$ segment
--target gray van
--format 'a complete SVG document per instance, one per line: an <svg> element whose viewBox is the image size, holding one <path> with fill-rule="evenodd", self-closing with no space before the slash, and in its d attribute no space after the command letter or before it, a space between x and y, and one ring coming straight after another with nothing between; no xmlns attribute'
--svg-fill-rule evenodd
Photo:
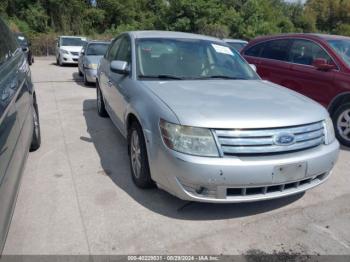
<svg viewBox="0 0 350 262"><path fill-rule="evenodd" d="M40 147L41 141L38 108L35 93L31 79L31 74L26 56L18 44L13 34L4 22L0 18L0 120L0 255L3 249L14 208L21 177L29 151L37 150Z"/></svg>

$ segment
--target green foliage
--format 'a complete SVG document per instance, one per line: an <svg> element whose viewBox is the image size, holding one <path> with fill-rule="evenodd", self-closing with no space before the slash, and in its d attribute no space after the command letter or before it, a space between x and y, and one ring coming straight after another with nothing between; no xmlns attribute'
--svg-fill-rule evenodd
<svg viewBox="0 0 350 262"><path fill-rule="evenodd" d="M283 0L96 0L96 5L92 4L92 0L0 0L0 15L10 23L13 30L25 32L31 39L41 41L46 33L50 38L51 43L54 35L67 34L86 35L105 39L109 39L124 31L133 30L172 30L198 33L221 37L229 37L250 39L260 35L295 32L320 32L350 35L350 0L308 0L304 6L299 1L292 4Z"/></svg>

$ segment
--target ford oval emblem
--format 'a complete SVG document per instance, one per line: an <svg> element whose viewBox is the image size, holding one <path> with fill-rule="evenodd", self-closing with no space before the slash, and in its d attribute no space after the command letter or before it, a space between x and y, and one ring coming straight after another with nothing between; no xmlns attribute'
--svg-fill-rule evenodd
<svg viewBox="0 0 350 262"><path fill-rule="evenodd" d="M277 134L274 139L275 144L278 145L286 146L291 145L295 143L295 136L293 134L287 133L279 133L281 134Z"/></svg>

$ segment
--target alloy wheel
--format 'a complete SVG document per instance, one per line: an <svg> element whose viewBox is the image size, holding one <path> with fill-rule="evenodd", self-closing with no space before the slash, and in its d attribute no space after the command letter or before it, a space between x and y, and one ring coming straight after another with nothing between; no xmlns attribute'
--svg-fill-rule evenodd
<svg viewBox="0 0 350 262"><path fill-rule="evenodd" d="M141 169L141 151L140 142L138 134L136 130L133 130L132 134L131 135L130 155L131 159L131 163L133 171L134 174L136 178L139 178L140 177Z"/></svg>
<svg viewBox="0 0 350 262"><path fill-rule="evenodd" d="M39 137L39 119L37 113L37 112L34 108L33 113L34 129L34 131L37 137Z"/></svg>
<svg viewBox="0 0 350 262"><path fill-rule="evenodd" d="M350 141L350 109L347 109L339 115L337 122L337 126L338 132L341 137L347 141Z"/></svg>

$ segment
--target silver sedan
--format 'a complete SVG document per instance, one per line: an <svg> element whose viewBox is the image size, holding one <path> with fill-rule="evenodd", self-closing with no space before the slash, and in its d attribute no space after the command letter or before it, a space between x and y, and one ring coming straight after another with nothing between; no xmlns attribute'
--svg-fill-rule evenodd
<svg viewBox="0 0 350 262"><path fill-rule="evenodd" d="M105 55L101 60L97 75L97 101L98 113L102 116L108 116L127 140L132 178L136 185L142 188L150 187L155 185L182 199L207 202L244 202L271 199L303 192L324 182L330 175L338 156L339 144L335 138L332 122L326 110L315 102L297 93L266 81L262 81L249 64L231 47L219 39L192 34L156 31L125 32L114 39Z"/></svg>
<svg viewBox="0 0 350 262"><path fill-rule="evenodd" d="M80 76L83 76L84 82L85 85L89 85L91 83L95 83L96 81L97 67L99 63L100 60L106 52L107 49L110 42L91 41L86 44L83 48L80 54L78 62L78 71Z"/></svg>

